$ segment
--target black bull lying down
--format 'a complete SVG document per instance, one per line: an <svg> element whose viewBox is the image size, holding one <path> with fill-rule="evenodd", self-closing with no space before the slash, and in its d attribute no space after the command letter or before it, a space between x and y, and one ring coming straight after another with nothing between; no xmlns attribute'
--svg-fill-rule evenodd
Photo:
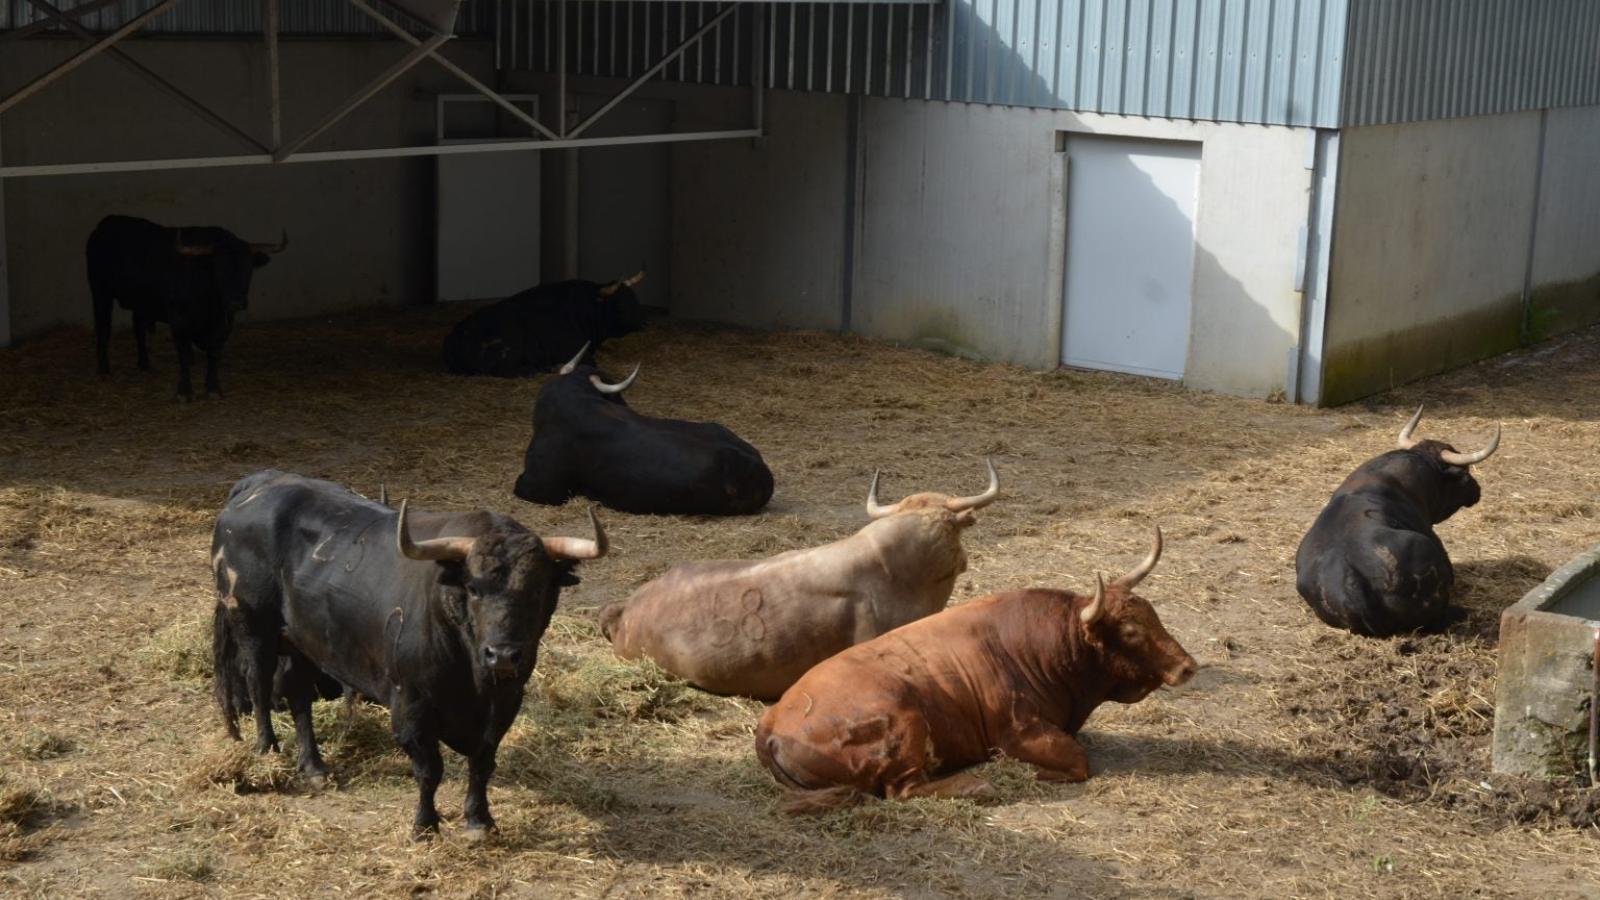
<svg viewBox="0 0 1600 900"><path fill-rule="evenodd" d="M225 229L213 227L167 228L139 218L115 215L105 217L89 236L85 251L94 312L98 371L109 375L109 343L114 301L132 312L139 370L150 369L146 335L154 323L166 323L171 328L179 360L178 399L187 400L193 394L189 374L194 346L206 354L206 388L211 397L221 396L218 368L222 348L231 330L235 312L246 308L253 271L271 261L269 255L287 248L287 233L279 244L246 243Z"/></svg>
<svg viewBox="0 0 1600 900"><path fill-rule="evenodd" d="M632 513L727 515L750 514L765 506L774 491L773 475L756 449L722 425L642 416L630 409L620 395L637 378L639 367L621 384L608 384L595 366L581 362L588 350L584 348L541 388L533 413L533 435L525 455L524 469L514 486L515 495L531 502L560 505L574 495L587 496L611 508Z"/></svg>
<svg viewBox="0 0 1600 900"><path fill-rule="evenodd" d="M575 584L574 565L606 554L607 538L591 511L595 540L535 536L509 517L485 511L407 514L367 500L333 483L265 469L237 482L215 525L212 556L218 591L214 620L215 691L223 718L235 738L237 716L253 709L258 752L278 747L271 720L274 680L294 718L301 770L316 781L327 774L313 735L311 711L318 680L329 677L390 708L393 737L410 758L420 793L413 831L419 836L438 827L434 796L442 775L440 741L468 758L465 827L476 834L493 826L486 794L499 743L519 710L540 640L555 608L560 586Z"/></svg>
<svg viewBox="0 0 1600 900"><path fill-rule="evenodd" d="M1461 509L1478 503L1482 490L1467 468L1486 459L1499 447L1500 427L1486 447L1474 453L1460 453L1444 442L1412 438L1423 412L1420 407L1399 434L1398 447L1361 465L1341 484L1299 545L1296 560L1297 590L1323 622L1365 636L1387 636L1446 624L1454 572L1449 556L1432 527Z"/></svg>
<svg viewBox="0 0 1600 900"><path fill-rule="evenodd" d="M456 374L507 377L525 376L552 370L584 344L597 351L604 340L638 331L643 327L643 315L633 288L645 277L643 271L606 285L581 279L542 284L475 311L456 325L444 341L444 358L447 370Z"/></svg>

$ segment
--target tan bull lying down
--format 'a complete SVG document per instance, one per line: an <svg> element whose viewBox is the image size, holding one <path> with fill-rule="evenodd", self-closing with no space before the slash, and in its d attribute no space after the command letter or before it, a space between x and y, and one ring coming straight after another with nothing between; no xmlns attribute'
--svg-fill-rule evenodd
<svg viewBox="0 0 1600 900"><path fill-rule="evenodd" d="M851 804L867 797L973 797L989 793L989 784L962 769L990 760L997 752L1032 765L1041 779L1078 782L1090 776L1087 755L1074 737L1092 711L1105 700L1134 704L1159 687L1183 685L1196 673L1197 663L1163 627L1150 604L1132 592L1160 558L1161 538L1157 529L1153 550L1138 568L1107 586L1099 577L1093 596L1039 588L984 597L907 625L842 652L814 667L765 712L756 731L756 754L776 779L791 791L790 812L816 812Z"/></svg>
<svg viewBox="0 0 1600 900"><path fill-rule="evenodd" d="M621 658L651 658L665 670L710 692L774 700L815 664L848 647L944 609L967 560L959 537L976 519L974 511L994 501L1000 488L993 462L988 463L989 487L976 497L953 497L937 493L918 493L886 507L877 501L878 474L874 474L865 508L874 521L850 537L816 548L791 551L760 561L704 561L681 564L600 612L601 629Z"/></svg>

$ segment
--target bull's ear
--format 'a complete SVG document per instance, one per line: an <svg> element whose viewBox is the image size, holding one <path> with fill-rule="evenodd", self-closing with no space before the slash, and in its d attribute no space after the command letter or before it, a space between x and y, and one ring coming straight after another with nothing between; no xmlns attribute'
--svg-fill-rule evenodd
<svg viewBox="0 0 1600 900"><path fill-rule="evenodd" d="M447 620L457 626L465 626L468 622L469 617L466 600L466 593L462 588L444 587L435 594L436 600Z"/></svg>
<svg viewBox="0 0 1600 900"><path fill-rule="evenodd" d="M271 261L271 257L263 253L257 252L252 254L252 263L255 268L260 268L266 265Z"/></svg>

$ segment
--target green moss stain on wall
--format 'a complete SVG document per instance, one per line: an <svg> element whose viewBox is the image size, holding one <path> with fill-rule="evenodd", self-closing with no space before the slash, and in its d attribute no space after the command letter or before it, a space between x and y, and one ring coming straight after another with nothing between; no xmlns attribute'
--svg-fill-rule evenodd
<svg viewBox="0 0 1600 900"><path fill-rule="evenodd" d="M1511 350L1521 345L1523 309L1520 296L1513 295L1496 302L1493 306L1464 315L1329 347L1325 361L1321 403L1326 406L1338 405L1465 364Z"/></svg>
<svg viewBox="0 0 1600 900"><path fill-rule="evenodd" d="M1531 293L1524 323L1524 307L1520 295L1507 296L1489 307L1449 319L1330 347L1325 362L1321 403L1326 406L1339 405L1422 378L1600 322L1600 271L1587 278L1537 286Z"/></svg>
<svg viewBox="0 0 1600 900"><path fill-rule="evenodd" d="M1600 322L1600 271L1587 278L1538 286L1531 292L1530 303L1528 336L1531 341L1540 340Z"/></svg>

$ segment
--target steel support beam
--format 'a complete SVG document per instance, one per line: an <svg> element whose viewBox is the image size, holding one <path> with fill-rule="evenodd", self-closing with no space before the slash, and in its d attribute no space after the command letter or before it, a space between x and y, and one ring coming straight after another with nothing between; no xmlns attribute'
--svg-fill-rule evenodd
<svg viewBox="0 0 1600 900"><path fill-rule="evenodd" d="M5 180L0 178L0 348L11 346L11 321L10 312L9 273L7 261L6 221L5 210ZM0 168L3 168L3 147L0 147ZM3 134L0 134L0 145L3 145Z"/></svg>
<svg viewBox="0 0 1600 900"><path fill-rule="evenodd" d="M428 57L517 119L549 139L555 139L559 136L526 112L474 77L469 73L437 52L431 52ZM414 47L423 42L361 0L348 1L393 34Z"/></svg>
<svg viewBox="0 0 1600 900"><path fill-rule="evenodd" d="M730 4L693 34L687 38L677 47L665 55L655 64L623 88L609 100L583 120L565 136L569 137L578 137L606 113L622 102L679 56L713 30L725 19L736 11L738 4Z"/></svg>
<svg viewBox="0 0 1600 900"><path fill-rule="evenodd" d="M130 56L119 47L111 47L106 50L107 55L147 80L155 87L171 95L187 108L225 133L253 149L267 151L267 147L250 135L208 107ZM96 36L46 0L26 0L33 6L60 24L80 39L92 43Z"/></svg>
<svg viewBox="0 0 1600 900"><path fill-rule="evenodd" d="M766 67L765 53L767 42L765 35L767 24L766 4L756 4L753 9L751 82L752 98L752 126L759 132L764 129L764 115ZM756 141L759 146L760 137Z"/></svg>
<svg viewBox="0 0 1600 900"><path fill-rule="evenodd" d="M270 144L269 153L276 153L282 146L281 92L279 48L280 13L279 0L266 0L266 10L265 35L268 63L269 112L270 124Z"/></svg>
<svg viewBox="0 0 1600 900"><path fill-rule="evenodd" d="M530 150L567 149L754 138L761 133L750 129L556 140L528 139L530 140L309 152L293 154L282 163L301 163L456 155ZM0 179L139 171L175 170L262 165L275 163L274 157L266 153L229 156L15 166L0 166Z"/></svg>
<svg viewBox="0 0 1600 900"><path fill-rule="evenodd" d="M21 27L0 33L0 43L12 40L19 40L48 29L57 23L52 19L47 19ZM61 15L62 22L75 20L87 14L120 2L120 0L92 0L92 2L84 3L64 11Z"/></svg>
<svg viewBox="0 0 1600 900"><path fill-rule="evenodd" d="M341 120L400 76L423 60L434 50L453 37L449 34L437 34L421 42L403 58L360 89L328 114L321 121L292 142L276 149L272 155L275 161L283 162L301 148Z"/></svg>
<svg viewBox="0 0 1600 900"><path fill-rule="evenodd" d="M557 67L558 71L557 86L557 128L559 137L563 138L567 137L567 94L566 89L567 71L567 21L566 14L568 3L563 0L556 0L557 8Z"/></svg>
<svg viewBox="0 0 1600 900"><path fill-rule="evenodd" d="M4 112L94 57L107 50L154 18L170 11L180 0L165 0L130 20L121 27L21 88L0 102L0 113Z"/></svg>

